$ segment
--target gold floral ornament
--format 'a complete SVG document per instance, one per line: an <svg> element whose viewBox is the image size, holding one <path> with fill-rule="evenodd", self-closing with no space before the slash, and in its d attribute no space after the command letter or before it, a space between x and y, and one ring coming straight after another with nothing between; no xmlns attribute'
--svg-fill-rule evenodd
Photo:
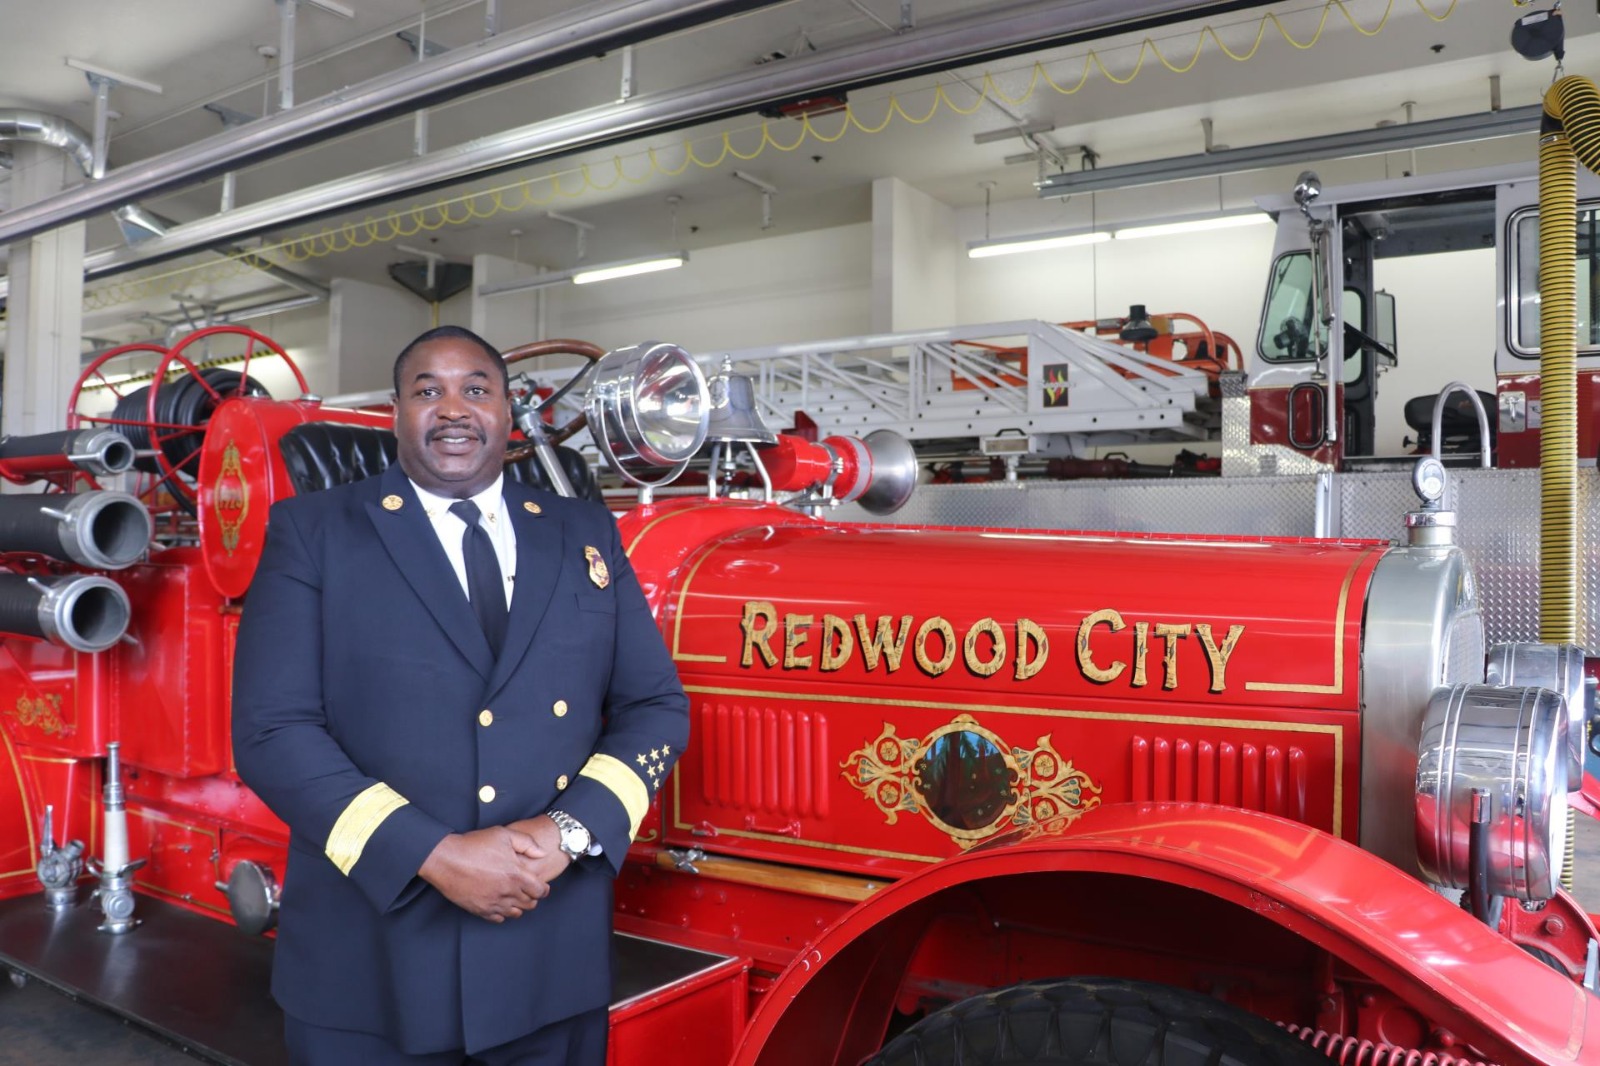
<svg viewBox="0 0 1600 1066"><path fill-rule="evenodd" d="M979 725L972 716L963 714L922 738L901 738L889 722L876 738L848 756L841 766L844 777L883 813L888 824L896 824L901 813L920 814L964 849L1000 831L1047 821L1068 824L1100 804L1101 787L1057 751L1048 734L1039 738L1032 749L1008 745L999 735Z"/></svg>
<svg viewBox="0 0 1600 1066"><path fill-rule="evenodd" d="M62 695L55 693L47 693L34 700L26 695L19 696L11 714L21 727L36 728L46 736L63 735L66 731L66 725L61 716Z"/></svg>

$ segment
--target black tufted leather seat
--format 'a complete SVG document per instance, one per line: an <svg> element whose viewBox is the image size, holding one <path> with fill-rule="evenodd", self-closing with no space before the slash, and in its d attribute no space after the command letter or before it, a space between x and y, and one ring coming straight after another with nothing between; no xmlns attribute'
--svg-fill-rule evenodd
<svg viewBox="0 0 1600 1066"><path fill-rule="evenodd" d="M279 445L297 495L345 484L377 474L394 462L397 444L392 431L378 427L332 422L309 422L298 425L282 436ZM601 497L599 486L580 452L558 445L555 452L578 497L599 501ZM535 458L530 458L506 466L506 476L513 481L548 490L552 488Z"/></svg>
<svg viewBox="0 0 1600 1066"><path fill-rule="evenodd" d="M1476 410L1469 397L1457 389L1448 396L1441 414L1441 454L1480 452L1478 421ZM1403 406L1403 416L1408 426L1418 434L1418 454L1431 451L1432 415L1438 394L1411 398ZM1497 443L1498 429L1496 396L1478 389L1477 394L1488 416L1491 455Z"/></svg>

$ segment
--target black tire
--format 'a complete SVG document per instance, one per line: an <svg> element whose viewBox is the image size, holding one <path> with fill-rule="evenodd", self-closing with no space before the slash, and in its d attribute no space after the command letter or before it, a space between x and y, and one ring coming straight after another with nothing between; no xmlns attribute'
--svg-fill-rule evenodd
<svg viewBox="0 0 1600 1066"><path fill-rule="evenodd" d="M1205 1066L1328 1066L1326 1057L1257 1015L1205 995L1155 984L1109 978L1076 978L1025 983L983 994L951 1005L929 1015L890 1042L862 1066Z"/></svg>

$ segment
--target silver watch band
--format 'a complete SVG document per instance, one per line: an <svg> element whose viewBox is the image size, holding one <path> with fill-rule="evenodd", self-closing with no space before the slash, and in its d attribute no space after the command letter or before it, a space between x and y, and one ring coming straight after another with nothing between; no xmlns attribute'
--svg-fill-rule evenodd
<svg viewBox="0 0 1600 1066"><path fill-rule="evenodd" d="M553 808L546 813L563 833L558 838L558 846L575 861L581 857L599 855L602 849L594 834L576 818L567 812ZM569 848L566 843L565 834L569 830L576 830L588 838L589 843L586 849L579 851Z"/></svg>

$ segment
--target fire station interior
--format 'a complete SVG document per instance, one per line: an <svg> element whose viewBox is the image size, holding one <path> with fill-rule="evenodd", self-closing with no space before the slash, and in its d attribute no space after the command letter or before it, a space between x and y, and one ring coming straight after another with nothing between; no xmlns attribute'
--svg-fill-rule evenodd
<svg viewBox="0 0 1600 1066"><path fill-rule="evenodd" d="M710 707L619 893L618 925L664 973L693 951L693 995L642 984L613 1014L613 1063L913 1062L894 1042L964 997L1041 979L1141 979L1263 1018L1330 1061L1599 1062L1600 768L1587 738L1600 668L1600 504L1600 180L1574 104L1570 275L1545 262L1551 83L1600 76L1600 14L1590 5L1505 0L617 2L613 0L0 0L0 495L33 500L0 562L23 607L1 606L0 845L0 1064L286 1063L266 989L283 841L208 804L239 783L226 756L226 670L270 501L375 473L393 461L390 368L401 346L436 325L467 326L513 358L521 479L604 502L622 523L691 696ZM746 780L714 744L759 746L716 700L754 699L742 685L819 700L814 806ZM1348 926L1283 871L1328 848L1354 855L1353 881L1450 899L1428 943L1490 977L1445 983L1372 894ZM1147 826L1182 799L1271 820L1273 858L1188 870L1167 896ZM1452 807L1438 716L1509 760L1505 823ZM103 877L114 764L135 797L126 877ZM1181 768L1268 722L1239 745L1243 789L1208 788ZM179 695L121 657L218 663ZM1278 678L1255 634L1317 662L1335 681ZM1060 862L1021 853L987 890L960 880L1014 841ZM1568 292L1575 335L1564 364L1545 309ZM691 541L658 516L725 504ZM645 1055L652 1032L702 1034L701 1050ZM802 1034L856 1005L826 1056ZM922 535L896 556L869 532L884 522ZM76 737L45 713L62 685L78 715ZM1122 941L1058 900L1092 897ZM1101 970L1060 969L1049 945L1069 943ZM734 1006L667 1014L714 986ZM773 712L792 741L817 709ZM53 517L72 511L76 541L58 548ZM1015 937L1000 949L980 936L988 915ZM1052 759L1081 775L1039 791ZM1551 380L1571 375L1571 431ZM224 457L223 429L263 445ZM134 908L119 921L92 890Z"/></svg>

